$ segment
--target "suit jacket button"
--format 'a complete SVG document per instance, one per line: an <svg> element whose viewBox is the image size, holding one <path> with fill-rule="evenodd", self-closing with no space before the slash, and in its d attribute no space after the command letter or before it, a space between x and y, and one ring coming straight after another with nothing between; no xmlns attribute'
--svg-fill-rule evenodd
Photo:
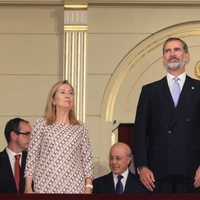
<svg viewBox="0 0 200 200"><path fill-rule="evenodd" d="M173 132L170 130L168 130L168 134L171 134Z"/></svg>

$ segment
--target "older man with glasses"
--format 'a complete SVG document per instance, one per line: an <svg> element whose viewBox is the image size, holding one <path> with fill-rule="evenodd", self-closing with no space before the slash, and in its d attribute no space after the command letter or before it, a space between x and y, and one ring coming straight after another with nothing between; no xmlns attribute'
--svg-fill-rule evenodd
<svg viewBox="0 0 200 200"><path fill-rule="evenodd" d="M25 185L24 172L27 153L26 151L28 147L30 140L31 130L31 126L29 122L23 119L19 118L16 118L9 120L6 125L4 133L8 144L6 148L1 152L0 153L0 193L23 193L24 191Z"/></svg>
<svg viewBox="0 0 200 200"><path fill-rule="evenodd" d="M130 147L126 144L121 142L117 142L119 143L116 143L111 147L108 159L109 159L109 165L111 172L108 174L98 178L94 179L93 184L93 193L113 193L120 194L141 193L146 192L144 188L140 183L138 176L137 176L130 172L129 167L130 164L132 160L132 155Z"/></svg>

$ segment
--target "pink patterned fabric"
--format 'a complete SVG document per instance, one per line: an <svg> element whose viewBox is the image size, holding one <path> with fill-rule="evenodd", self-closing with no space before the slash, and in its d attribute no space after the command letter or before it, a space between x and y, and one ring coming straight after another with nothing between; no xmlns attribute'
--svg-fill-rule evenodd
<svg viewBox="0 0 200 200"><path fill-rule="evenodd" d="M85 187L85 178L93 178L93 170L92 155L88 135L88 131L86 125L82 123L79 125L72 125L60 123L56 123L52 125L47 125L43 118L36 121L36 124L32 132L30 144L26 163L25 176L32 176L34 183L34 187L35 193L84 193Z"/></svg>

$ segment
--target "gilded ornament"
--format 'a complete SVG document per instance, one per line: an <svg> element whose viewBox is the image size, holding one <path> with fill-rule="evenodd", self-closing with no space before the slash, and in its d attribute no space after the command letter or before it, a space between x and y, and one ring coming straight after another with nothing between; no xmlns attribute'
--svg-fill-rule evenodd
<svg viewBox="0 0 200 200"><path fill-rule="evenodd" d="M200 61L198 62L197 63L195 67L195 74L199 79L200 77Z"/></svg>

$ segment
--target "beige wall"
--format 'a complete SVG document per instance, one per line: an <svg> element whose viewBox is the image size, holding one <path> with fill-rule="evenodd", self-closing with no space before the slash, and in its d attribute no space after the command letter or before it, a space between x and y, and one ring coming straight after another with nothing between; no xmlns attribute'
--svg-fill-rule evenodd
<svg viewBox="0 0 200 200"><path fill-rule="evenodd" d="M19 117L25 118L34 124L36 118L42 117L48 91L51 85L62 78L63 65L62 61L63 49L63 5L51 4L42 5L36 4L17 4L13 5L11 4L5 5L0 3L0 55L0 84L1 88L0 113L0 149L2 150L6 144L3 133L5 124L10 118Z"/></svg>
<svg viewBox="0 0 200 200"><path fill-rule="evenodd" d="M136 106L142 85L151 81L159 79L166 73L162 66L161 51L163 40L172 35L183 37L189 44L192 56L190 64L188 66L188 73L194 77L194 66L200 59L198 52L200 51L200 41L199 37L200 31L200 14L199 9L200 1L195 1L194 4L181 1L176 1L177 7L172 3L161 0L159 4L152 1L123 1L117 0L114 4L112 0L103 1L90 0L88 6L87 64L86 84L86 122L88 126L94 158L95 170L95 176L101 175L109 171L107 162L108 152L112 142L117 141L117 131L112 132L120 122L134 123ZM38 117L42 116L48 91L51 85L63 77L63 63L64 57L63 46L63 19L64 11L63 7L64 1L61 0L31 1L22 0L8 1L7 5L0 0L0 42L1 46L0 51L0 82L1 90L0 113L0 149L4 148L6 144L3 134L5 124L10 118L18 116L29 120L33 124ZM73 2L66 0L65 2ZM116 123L112 122L116 119Z"/></svg>

